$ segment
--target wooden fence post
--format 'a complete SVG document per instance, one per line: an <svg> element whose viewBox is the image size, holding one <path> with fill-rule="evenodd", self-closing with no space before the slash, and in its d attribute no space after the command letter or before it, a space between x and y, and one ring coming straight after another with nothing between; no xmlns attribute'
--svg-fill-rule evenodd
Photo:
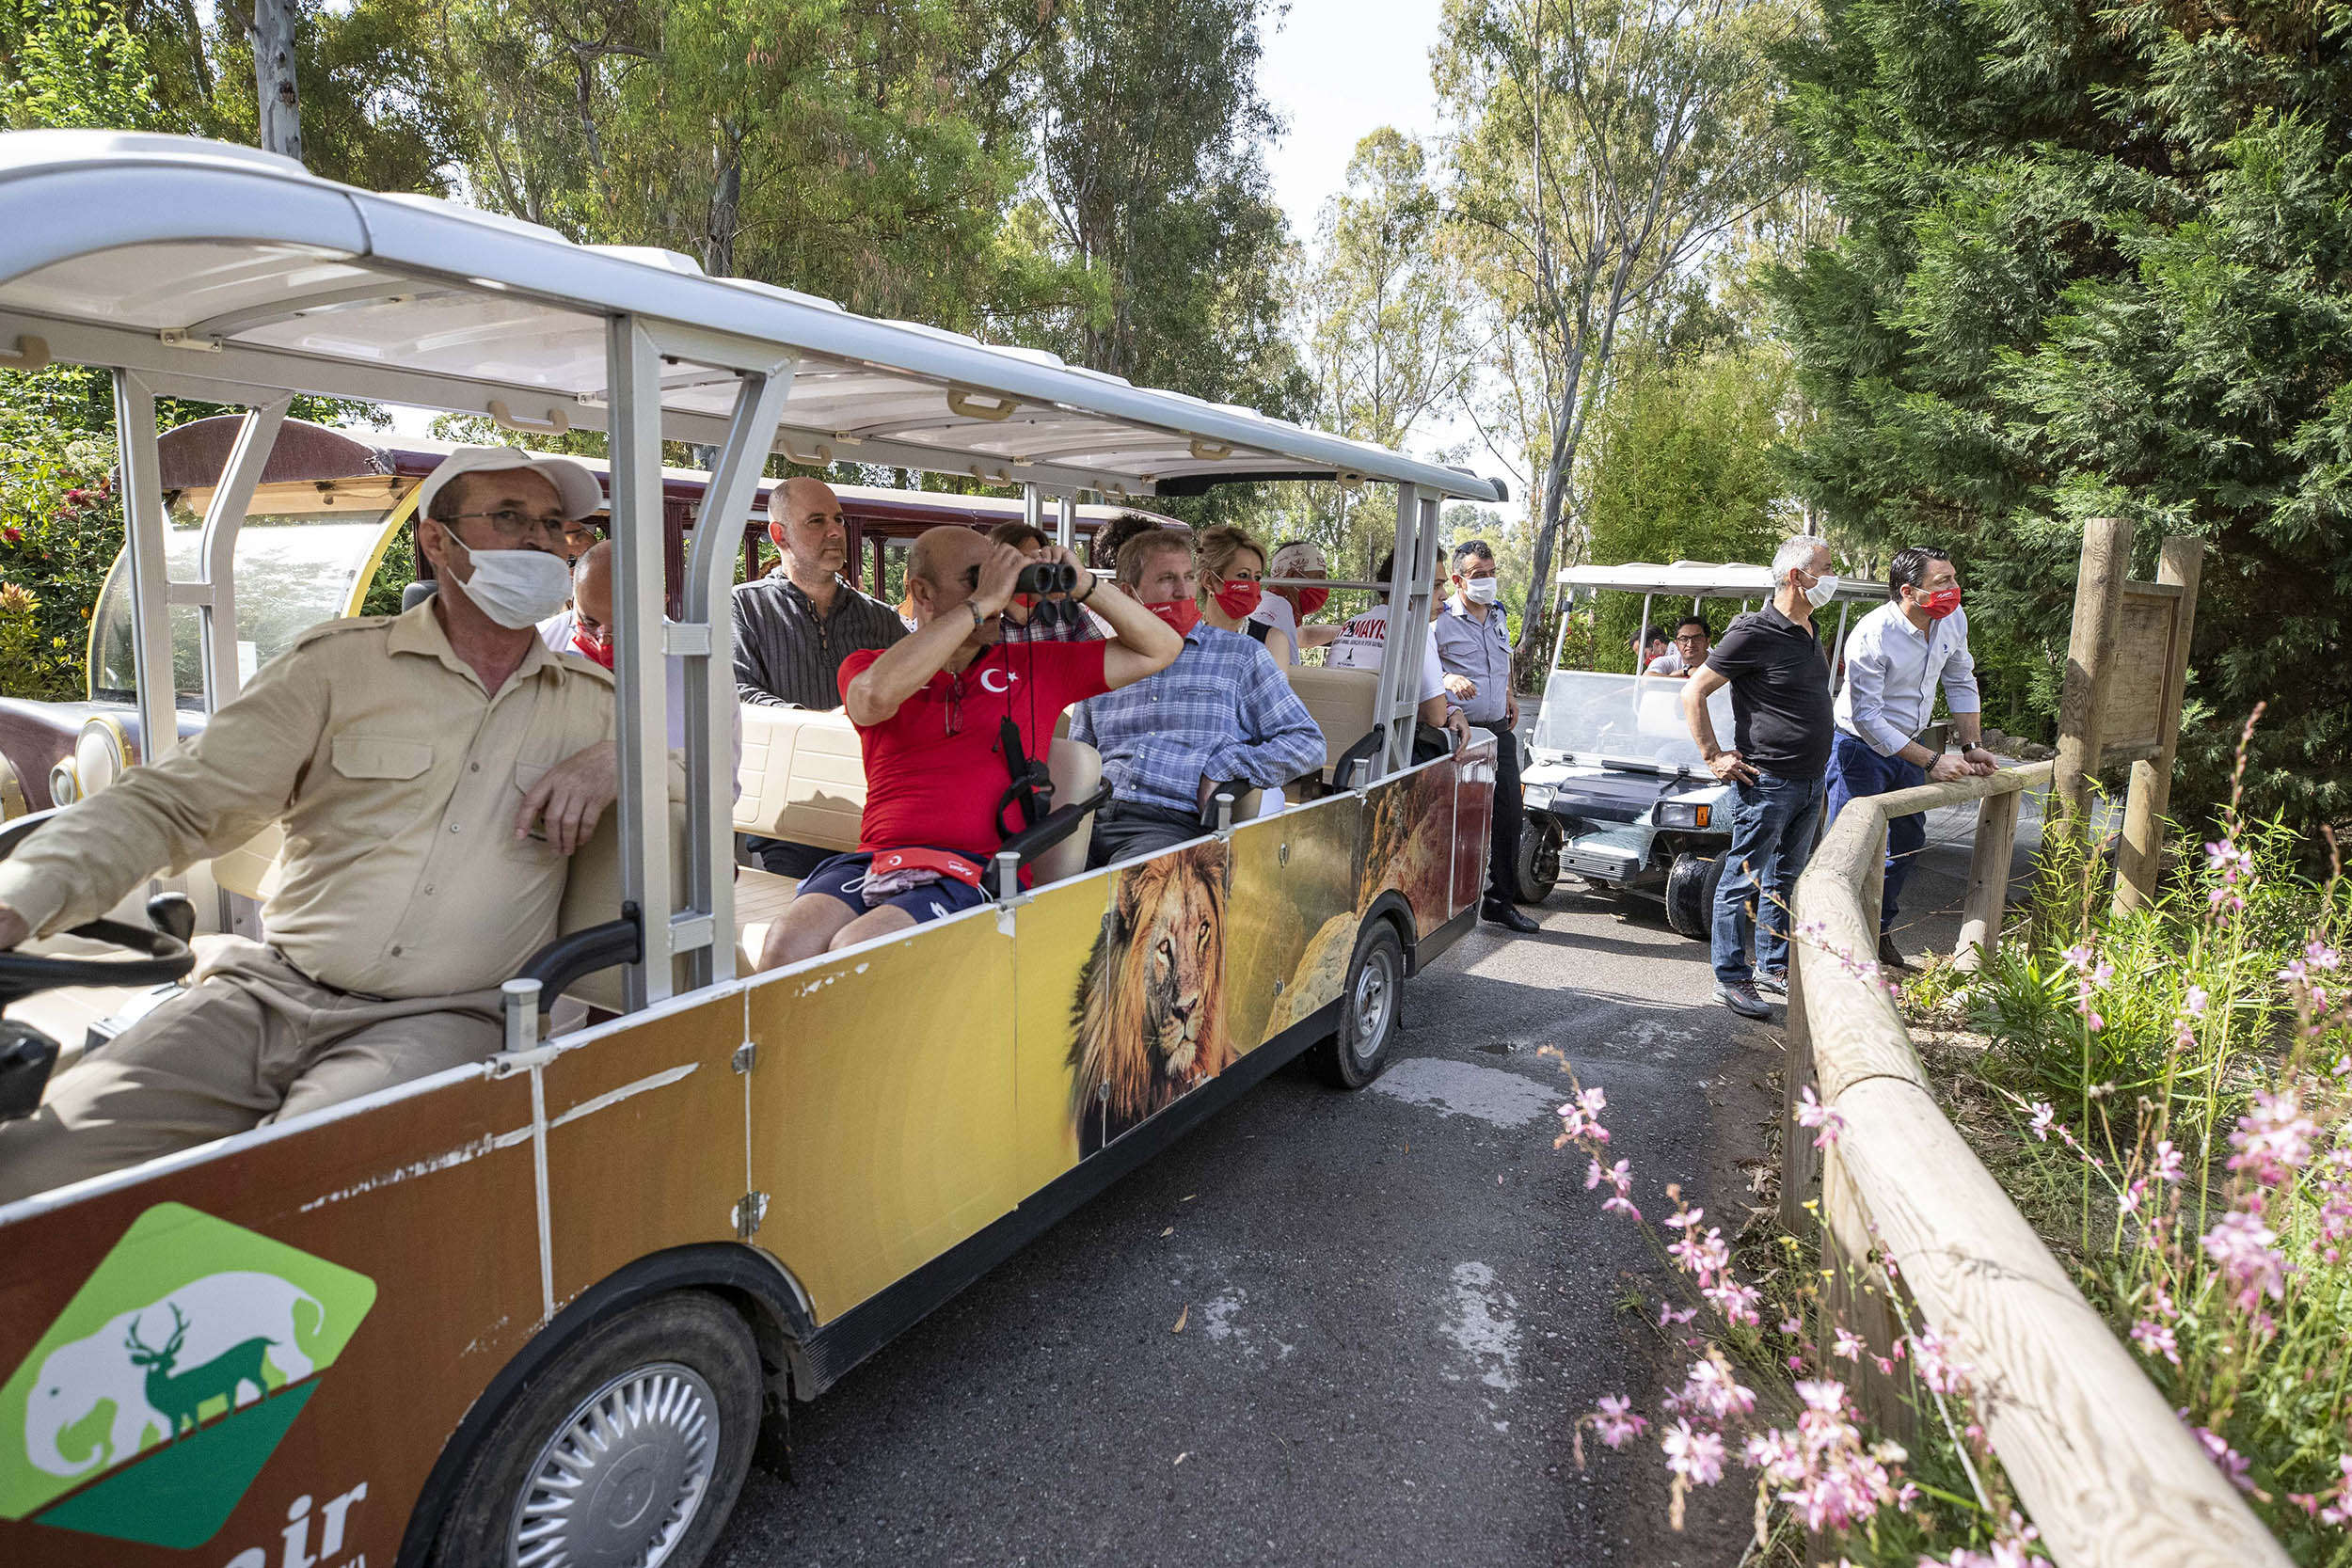
<svg viewBox="0 0 2352 1568"><path fill-rule="evenodd" d="M2202 562L2202 541L2187 536L2169 536L2164 541L2157 580L2183 589L2174 604L2169 642L2159 699L2159 751L2155 757L2132 764L2112 909L2119 915L2152 902L2161 877L2164 824L2178 741L2187 664Z"/></svg>
<svg viewBox="0 0 2352 1568"><path fill-rule="evenodd" d="M1979 972L1997 949L2007 905L2007 895L2023 792L2012 792L1989 796L1980 802L1962 924L1954 953L1954 966L1964 973Z"/></svg>
<svg viewBox="0 0 2352 1568"><path fill-rule="evenodd" d="M2086 522L2066 670L2064 674L2055 774L2055 793L2079 832L2086 826L2091 783L2099 768L2104 743L2101 720L2103 687L2114 649L2132 541L2132 525L2122 518L2095 518Z"/></svg>

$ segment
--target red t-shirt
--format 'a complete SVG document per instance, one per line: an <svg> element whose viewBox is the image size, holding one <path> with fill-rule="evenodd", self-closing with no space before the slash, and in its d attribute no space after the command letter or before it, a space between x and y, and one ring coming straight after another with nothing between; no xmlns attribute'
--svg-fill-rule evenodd
<svg viewBox="0 0 2352 1568"><path fill-rule="evenodd" d="M1107 642L992 645L958 676L940 671L886 721L859 728L867 788L859 846L865 851L926 845L986 860L1002 843L995 810L1012 780L1000 746L1000 721L1010 716L1021 733L1023 750L1033 760L1048 755L1057 721L1068 705L1106 691L1104 672ZM845 699L851 681L881 657L881 650L860 650L844 658L836 678ZM951 710L957 721L957 734L946 733Z"/></svg>

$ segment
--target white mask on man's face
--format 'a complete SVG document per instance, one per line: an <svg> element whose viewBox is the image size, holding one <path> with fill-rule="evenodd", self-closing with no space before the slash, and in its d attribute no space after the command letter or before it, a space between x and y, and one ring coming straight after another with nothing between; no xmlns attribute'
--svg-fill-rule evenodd
<svg viewBox="0 0 2352 1568"><path fill-rule="evenodd" d="M1817 578L1813 584L1804 590L1804 596L1813 608L1820 609L1833 599L1840 587L1840 578L1836 573Z"/></svg>
<svg viewBox="0 0 2352 1568"><path fill-rule="evenodd" d="M1466 597L1471 602L1491 605L1497 602L1499 594L1499 578L1489 577L1465 578L1464 590Z"/></svg>
<svg viewBox="0 0 2352 1568"><path fill-rule="evenodd" d="M457 538L456 531L444 522L440 524L447 538L469 557L471 576L455 583L461 593L497 625L514 630L528 629L563 610L571 596L572 571L560 556L533 549L475 549Z"/></svg>

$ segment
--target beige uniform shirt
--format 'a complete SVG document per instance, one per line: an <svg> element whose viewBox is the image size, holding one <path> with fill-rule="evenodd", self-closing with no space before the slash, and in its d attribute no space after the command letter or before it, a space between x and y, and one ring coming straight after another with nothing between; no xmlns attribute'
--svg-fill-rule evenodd
<svg viewBox="0 0 2352 1568"><path fill-rule="evenodd" d="M0 898L42 934L99 917L144 879L234 848L273 820L283 820L281 884L263 911L268 940L296 967L331 987L391 998L446 995L498 986L554 934L568 863L545 842L513 832L521 795L550 765L613 735L615 698L611 674L582 658L554 654L534 635L521 666L494 695L455 654L429 601L401 616L341 621L316 628L267 667L192 741L62 815L0 863Z"/></svg>

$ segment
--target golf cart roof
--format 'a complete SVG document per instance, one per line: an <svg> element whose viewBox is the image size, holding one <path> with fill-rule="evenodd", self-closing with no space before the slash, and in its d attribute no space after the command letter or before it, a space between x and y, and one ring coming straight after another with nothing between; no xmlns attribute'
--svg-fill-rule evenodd
<svg viewBox="0 0 2352 1568"><path fill-rule="evenodd" d="M1683 561L1668 564L1631 562L1613 565L1585 565L1562 568L1556 581L1563 587L1621 591L1672 597L1760 600L1774 591L1770 566ZM1883 602L1888 591L1883 582L1843 578L1835 602Z"/></svg>
<svg viewBox="0 0 2352 1568"><path fill-rule="evenodd" d="M827 300L752 279L706 277L691 257L654 248L577 245L550 229L423 196L370 193L317 178L291 160L247 148L190 138L102 130L0 134L0 363L29 369L53 359L136 370L159 391L233 404L283 388L483 414L523 429L603 428L609 407L606 341L616 318L690 325L666 329L658 397L666 439L723 441L738 388L731 366L763 355L793 378L772 449L799 461L898 466L1112 497L1198 494L1216 484L1274 479L1341 479L1416 484L1430 493L1489 501L1505 499L1502 483L1172 391L1147 389L1037 350L999 346L920 324L862 318ZM672 346L700 335L711 357Z"/></svg>

